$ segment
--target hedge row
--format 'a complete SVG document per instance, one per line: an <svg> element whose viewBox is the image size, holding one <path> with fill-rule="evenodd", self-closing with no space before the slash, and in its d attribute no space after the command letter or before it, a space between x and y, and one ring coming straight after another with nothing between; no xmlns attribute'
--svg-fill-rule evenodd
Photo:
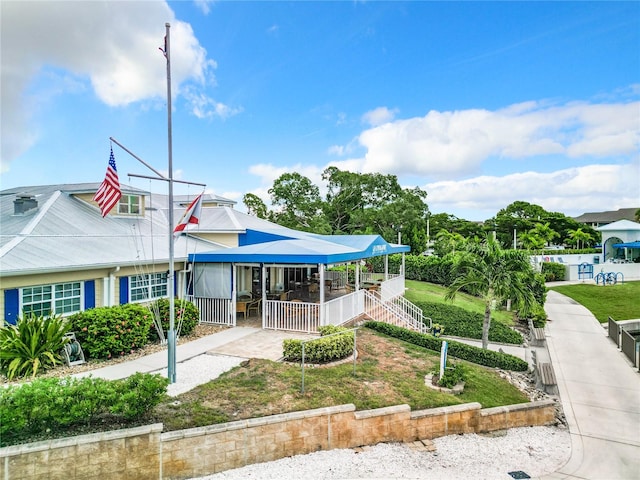
<svg viewBox="0 0 640 480"><path fill-rule="evenodd" d="M169 379L156 375L137 373L125 379L111 381L93 377L75 378L74 377L37 379L27 384L8 386L0 389L0 447L27 441L44 434L51 435L62 433L74 426L90 426L95 424L114 423L122 421L135 422L145 417L164 397Z"/></svg>
<svg viewBox="0 0 640 480"><path fill-rule="evenodd" d="M69 317L72 327L77 339L80 343L87 358L100 359L107 359L128 354L144 346L150 341L155 342L159 340L151 312L158 314L165 332L169 330L169 298L155 300L149 307L138 304L129 304L106 307L100 307L80 312ZM199 311L193 303L183 300L176 299L174 304L175 318L175 328L181 320L180 334L184 336L189 335L199 322Z"/></svg>
<svg viewBox="0 0 640 480"><path fill-rule="evenodd" d="M354 332L342 327L330 326L324 326L319 328L320 338L312 341L306 341L304 350L305 356L305 363L326 363L342 359L347 357L353 353L354 341ZM296 362L302 362L302 340L296 339L285 339L283 342L283 357L285 361ZM343 334L333 335L333 334L344 332Z"/></svg>
<svg viewBox="0 0 640 480"><path fill-rule="evenodd" d="M454 357L484 366L516 371L527 371L529 366L527 362L513 355L497 352L476 347L453 341L448 341L448 354ZM423 334L392 325L380 322L368 321L363 326L395 338L438 352L440 351L443 340L427 334Z"/></svg>
<svg viewBox="0 0 640 480"><path fill-rule="evenodd" d="M482 314L476 312L472 312L456 306L441 303L427 302L416 302L416 304L422 311L425 316L431 318L433 323L437 323L445 327L445 334L467 338L481 339L484 318ZM522 334L499 322L492 322L489 329L489 340L495 342L521 345L523 342Z"/></svg>

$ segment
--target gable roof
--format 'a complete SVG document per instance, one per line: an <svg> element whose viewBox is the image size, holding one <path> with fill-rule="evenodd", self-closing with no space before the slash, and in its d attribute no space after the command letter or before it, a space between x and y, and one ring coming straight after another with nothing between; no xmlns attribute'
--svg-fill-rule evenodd
<svg viewBox="0 0 640 480"><path fill-rule="evenodd" d="M0 222L2 229L0 236L0 272L3 276L80 270L155 263L166 263L169 259L169 234L166 208L151 208L142 216L128 216L108 215L103 218L96 206L77 198L77 194L95 192L100 183L13 188L0 192ZM188 252L207 251L224 247L213 242L187 235L182 235L175 240L174 261L185 261ZM37 202L37 206L19 215L14 214L14 202L16 195L31 196ZM123 193L148 195L145 191L122 186ZM184 211L183 207L178 206L176 211ZM159 196L152 196L158 200L164 200Z"/></svg>
<svg viewBox="0 0 640 480"><path fill-rule="evenodd" d="M640 207L634 208L621 208L615 211L591 212L586 213L574 218L577 222L584 223L602 223L602 224L615 222L619 220L626 220L633 221L635 218L635 213Z"/></svg>
<svg viewBox="0 0 640 480"><path fill-rule="evenodd" d="M596 230L605 232L610 231L640 231L640 224L632 221L626 220L621 220L605 225L596 228Z"/></svg>

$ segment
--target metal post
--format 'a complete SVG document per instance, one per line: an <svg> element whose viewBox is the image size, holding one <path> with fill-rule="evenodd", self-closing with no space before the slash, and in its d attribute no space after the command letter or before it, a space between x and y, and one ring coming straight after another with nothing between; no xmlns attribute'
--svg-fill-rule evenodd
<svg viewBox="0 0 640 480"><path fill-rule="evenodd" d="M169 310L168 355L168 378L170 383L176 383L176 351L175 316L175 300L174 296L175 292L174 251L174 239L173 230L174 226L173 209L174 204L173 197L172 145L172 126L171 83L170 48L170 24L166 23L165 49L167 78L167 104L168 126L168 162L169 196L168 221L169 221L169 276L168 280Z"/></svg>

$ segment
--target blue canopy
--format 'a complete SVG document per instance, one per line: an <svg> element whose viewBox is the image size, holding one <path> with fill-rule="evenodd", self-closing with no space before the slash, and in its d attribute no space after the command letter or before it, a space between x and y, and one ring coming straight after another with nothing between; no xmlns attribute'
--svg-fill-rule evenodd
<svg viewBox="0 0 640 480"><path fill-rule="evenodd" d="M622 243L613 244L612 246L615 248L629 248L640 249L640 241L636 241L632 242Z"/></svg>
<svg viewBox="0 0 640 480"><path fill-rule="evenodd" d="M342 263L395 253L410 252L410 246L389 244L380 235L319 235L300 232L300 238L283 238L270 241L263 237L261 242L233 248L214 251L189 254L189 262L212 263L261 263L284 264L329 264Z"/></svg>

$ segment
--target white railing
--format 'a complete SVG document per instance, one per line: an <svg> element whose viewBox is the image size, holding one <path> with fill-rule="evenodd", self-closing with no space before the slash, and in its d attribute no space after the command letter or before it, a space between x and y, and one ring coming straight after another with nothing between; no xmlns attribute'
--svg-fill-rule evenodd
<svg viewBox="0 0 640 480"><path fill-rule="evenodd" d="M317 332L319 325L319 304L315 303L282 301L266 301L264 306L263 319L263 328L269 329L293 331L309 333L313 333Z"/></svg>
<svg viewBox="0 0 640 480"><path fill-rule="evenodd" d="M360 275L360 282L363 283L373 283L380 282L384 281L385 275L384 273L368 272L361 272Z"/></svg>
<svg viewBox="0 0 640 480"><path fill-rule="evenodd" d="M337 289L344 288L347 283L348 276L346 271L328 271L324 272L324 279L331 280L332 284L332 289Z"/></svg>
<svg viewBox="0 0 640 480"><path fill-rule="evenodd" d="M324 320L323 325L341 325L346 323L364 313L364 290L358 291L342 296L327 302L322 305L324 316Z"/></svg>
<svg viewBox="0 0 640 480"><path fill-rule="evenodd" d="M408 300L404 296L400 296L393 299L392 302L397 305L403 310L405 314L413 318L413 321L418 325L427 325L429 330L432 328L432 319L429 317L424 317L424 313L419 307Z"/></svg>
<svg viewBox="0 0 640 480"><path fill-rule="evenodd" d="M429 327L424 323L423 319L417 319L403 309L403 304L386 301L382 301L378 295L365 290L365 313L374 320L414 330L423 333L428 333Z"/></svg>
<svg viewBox="0 0 640 480"><path fill-rule="evenodd" d="M405 279L403 275L397 275L381 283L380 288L380 293L382 301L389 301L394 298L404 295L405 287Z"/></svg>
<svg viewBox="0 0 640 480"><path fill-rule="evenodd" d="M233 313L233 307L231 299L221 299L203 298L188 296L187 299L195 304L199 311L201 323L234 326L236 325L236 319Z"/></svg>

